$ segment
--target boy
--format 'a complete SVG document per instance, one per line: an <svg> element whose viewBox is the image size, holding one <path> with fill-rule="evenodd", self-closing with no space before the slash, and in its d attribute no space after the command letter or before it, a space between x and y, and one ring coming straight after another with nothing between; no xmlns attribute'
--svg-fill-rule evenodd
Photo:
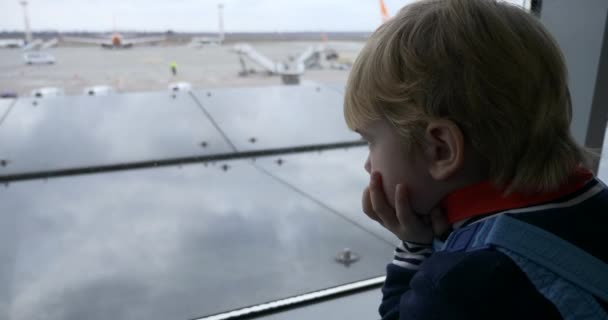
<svg viewBox="0 0 608 320"><path fill-rule="evenodd" d="M369 156L364 167L372 178L363 195L363 211L401 239L392 263L388 265L380 312L383 319L608 319L608 250L599 236L608 224L608 190L584 167L588 153L574 142L569 129L572 114L564 60L556 43L536 18L517 7L491 0L429 0L409 4L371 36L352 69L345 96L345 119L350 128L360 133L369 144ZM446 243L432 246L437 237Z"/></svg>

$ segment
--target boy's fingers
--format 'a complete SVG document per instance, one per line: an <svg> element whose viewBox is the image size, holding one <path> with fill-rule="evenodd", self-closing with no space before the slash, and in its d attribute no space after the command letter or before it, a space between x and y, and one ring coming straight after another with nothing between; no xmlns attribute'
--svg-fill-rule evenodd
<svg viewBox="0 0 608 320"><path fill-rule="evenodd" d="M388 226L395 225L398 221L394 212L393 208L391 208L386 199L384 192L382 188L382 183L381 178L379 173L372 173L372 180L370 184L370 196L373 210L376 214L382 221L383 225Z"/></svg>
<svg viewBox="0 0 608 320"><path fill-rule="evenodd" d="M425 228L425 224L420 217L416 216L412 210L409 203L409 199L406 187L400 184L396 185L395 198L395 203L397 215L398 220L401 225L416 229L421 228Z"/></svg>
<svg viewBox="0 0 608 320"><path fill-rule="evenodd" d="M366 187L363 193L362 201L362 205L363 211L369 218L378 222L382 224L382 222L378 216L374 212L370 196L370 192L369 187Z"/></svg>

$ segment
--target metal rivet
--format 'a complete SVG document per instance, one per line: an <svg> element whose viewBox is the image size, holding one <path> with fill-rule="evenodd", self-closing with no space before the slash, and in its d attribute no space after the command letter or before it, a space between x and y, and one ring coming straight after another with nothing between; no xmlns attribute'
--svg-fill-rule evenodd
<svg viewBox="0 0 608 320"><path fill-rule="evenodd" d="M352 252L350 248L345 248L339 253L338 254L335 258L337 262L342 264L346 266L347 267L359 260L360 257L356 254Z"/></svg>

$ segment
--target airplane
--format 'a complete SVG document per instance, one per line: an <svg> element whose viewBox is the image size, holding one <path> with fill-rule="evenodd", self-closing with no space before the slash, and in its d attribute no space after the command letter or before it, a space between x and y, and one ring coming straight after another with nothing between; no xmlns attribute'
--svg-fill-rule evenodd
<svg viewBox="0 0 608 320"><path fill-rule="evenodd" d="M22 39L3 39L1 40L0 41L0 48L21 48L25 45L25 41Z"/></svg>
<svg viewBox="0 0 608 320"><path fill-rule="evenodd" d="M166 40L166 37L163 36L159 37L153 37L133 38L125 39L120 33L114 32L110 37L105 39L99 38L73 37L69 36L65 37L62 37L62 40L66 42L83 43L101 45L101 47L109 49L122 49L131 48L133 45L145 43L151 43L160 42Z"/></svg>

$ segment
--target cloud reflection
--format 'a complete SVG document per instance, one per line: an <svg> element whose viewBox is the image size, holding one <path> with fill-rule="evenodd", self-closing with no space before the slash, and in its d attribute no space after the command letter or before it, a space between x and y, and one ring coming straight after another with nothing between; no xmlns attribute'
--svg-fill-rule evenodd
<svg viewBox="0 0 608 320"><path fill-rule="evenodd" d="M90 318L141 319L190 318L371 277L382 274L392 247L347 224L312 202L291 191L254 168L246 161L232 161L230 170L223 172L218 165L193 165L76 177L15 183L0 191L1 212L18 212L15 259L4 260L3 265L14 263L13 287L8 304L10 319L62 319ZM362 260L347 269L333 262L333 256L346 245L362 254ZM330 153L298 155L324 161ZM347 171L333 173L338 181ZM346 152L343 161L353 161ZM348 187L343 192L353 192Z"/></svg>

